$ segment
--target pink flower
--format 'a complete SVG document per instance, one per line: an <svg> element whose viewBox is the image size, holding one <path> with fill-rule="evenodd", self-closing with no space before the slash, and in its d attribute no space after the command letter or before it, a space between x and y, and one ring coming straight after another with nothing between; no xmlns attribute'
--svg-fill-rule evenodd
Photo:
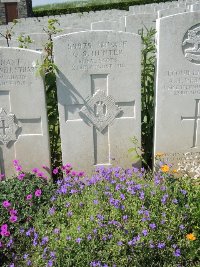
<svg viewBox="0 0 200 267"><path fill-rule="evenodd" d="M42 193L41 189L37 189L35 192L35 196L38 197L40 197Z"/></svg>
<svg viewBox="0 0 200 267"><path fill-rule="evenodd" d="M83 177L84 176L84 172L82 171L81 170L78 174L79 177Z"/></svg>
<svg viewBox="0 0 200 267"><path fill-rule="evenodd" d="M5 202L4 200L2 204L4 208L7 208L11 206L11 203L7 200L5 200Z"/></svg>
<svg viewBox="0 0 200 267"><path fill-rule="evenodd" d="M18 176L18 180L24 180L22 179L26 176L25 175L24 173L20 173Z"/></svg>
<svg viewBox="0 0 200 267"><path fill-rule="evenodd" d="M39 169L37 168L35 168L33 169L32 170L33 173L38 173L39 171Z"/></svg>
<svg viewBox="0 0 200 267"><path fill-rule="evenodd" d="M13 163L15 166L19 164L19 160L13 160Z"/></svg>
<svg viewBox="0 0 200 267"><path fill-rule="evenodd" d="M0 240L0 248L4 247L3 246L3 244Z"/></svg>
<svg viewBox="0 0 200 267"><path fill-rule="evenodd" d="M9 217L10 222L15 223L17 221L18 217L14 215L11 215L10 219Z"/></svg>
<svg viewBox="0 0 200 267"><path fill-rule="evenodd" d="M42 172L39 172L37 173L38 177L42 177L42 178L46 175Z"/></svg>
<svg viewBox="0 0 200 267"><path fill-rule="evenodd" d="M26 200L31 200L32 198L32 194L28 194L26 197Z"/></svg>
<svg viewBox="0 0 200 267"><path fill-rule="evenodd" d="M10 236L10 232L8 230L8 225L7 224L3 224L1 227L1 231L0 234L3 236Z"/></svg>
<svg viewBox="0 0 200 267"><path fill-rule="evenodd" d="M3 224L1 227L1 231L7 231L8 227L8 225L7 224Z"/></svg>
<svg viewBox="0 0 200 267"><path fill-rule="evenodd" d="M56 168L53 170L53 174L57 174L58 172L58 168Z"/></svg>
<svg viewBox="0 0 200 267"><path fill-rule="evenodd" d="M76 176L77 174L77 172L76 171L72 171L71 174L72 176Z"/></svg>
<svg viewBox="0 0 200 267"><path fill-rule="evenodd" d="M17 215L17 212L19 211L12 209L9 211L10 215Z"/></svg>
<svg viewBox="0 0 200 267"><path fill-rule="evenodd" d="M22 171L22 166L18 165L15 166L16 171Z"/></svg>

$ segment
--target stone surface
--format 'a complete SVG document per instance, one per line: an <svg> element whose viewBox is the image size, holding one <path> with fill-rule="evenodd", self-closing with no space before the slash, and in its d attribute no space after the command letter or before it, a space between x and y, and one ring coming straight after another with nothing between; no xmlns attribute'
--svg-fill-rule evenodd
<svg viewBox="0 0 200 267"><path fill-rule="evenodd" d="M156 22L157 14L155 13L151 13L153 14L142 14L130 15L125 17L126 19L126 32L137 33L137 34L141 32L142 28L145 32L147 30L145 29L155 28L156 26Z"/></svg>
<svg viewBox="0 0 200 267"><path fill-rule="evenodd" d="M118 21L113 21L109 20L107 21L102 21L91 23L91 30L108 30L121 31L125 31L125 26L123 22L122 24L120 20Z"/></svg>
<svg viewBox="0 0 200 267"><path fill-rule="evenodd" d="M17 48L0 48L0 172L6 175L6 177L10 177L15 174L12 161L17 158L25 171L30 171L35 167L41 168L43 164L49 167L50 165L49 139L48 134L47 120L45 102L45 92L42 78L36 75L36 62L40 63L42 58L41 53Z"/></svg>
<svg viewBox="0 0 200 267"><path fill-rule="evenodd" d="M140 103L140 48L141 50L140 38L138 35L124 32L104 31L90 31L86 32L74 33L54 38L54 48L55 62L59 69L57 80L59 111L61 132L63 163L70 162L77 169L87 171L87 173L91 173L95 166L102 166L120 165L124 167L130 167L132 162L131 157L127 151L132 145L130 141L130 137L136 136L140 146L140 126L141 128L140 115L141 110Z"/></svg>
<svg viewBox="0 0 200 267"><path fill-rule="evenodd" d="M162 18L157 21L158 43L157 75L156 78L156 99L155 122L155 130L154 153L161 152L165 153L164 159L174 164L174 169L186 169L194 172L198 171L196 167L200 162L200 77L200 53L199 48L200 44L200 40L199 36L200 30L199 12L188 12Z"/></svg>
<svg viewBox="0 0 200 267"><path fill-rule="evenodd" d="M179 7L171 8L160 10L158 12L158 18L162 18L163 17L172 15L186 12L187 11L187 7L186 6L184 7Z"/></svg>

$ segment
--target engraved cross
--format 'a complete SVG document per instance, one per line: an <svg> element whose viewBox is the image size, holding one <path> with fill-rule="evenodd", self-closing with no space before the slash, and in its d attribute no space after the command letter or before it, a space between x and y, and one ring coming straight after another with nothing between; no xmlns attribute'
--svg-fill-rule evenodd
<svg viewBox="0 0 200 267"><path fill-rule="evenodd" d="M195 99L196 103L195 108L195 115L193 116L185 117L181 116L181 120L193 120L194 122L193 137L193 144L191 148L195 148L197 144L197 140L198 126L198 122L200 119L200 114L199 114L200 112L199 107L200 109L199 105L200 99Z"/></svg>

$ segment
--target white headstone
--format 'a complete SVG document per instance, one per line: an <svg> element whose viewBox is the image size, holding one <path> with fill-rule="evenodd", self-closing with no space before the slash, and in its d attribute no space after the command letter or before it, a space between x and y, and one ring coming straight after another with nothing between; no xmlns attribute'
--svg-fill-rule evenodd
<svg viewBox="0 0 200 267"><path fill-rule="evenodd" d="M121 31L125 31L125 26L120 20L118 21L113 21L109 20L111 21L102 21L91 23L91 30L108 30Z"/></svg>
<svg viewBox="0 0 200 267"><path fill-rule="evenodd" d="M158 43L158 50L156 85L156 100L155 123L155 132L154 153L161 152L165 153L165 160L168 159L170 163L174 163L175 168L186 168L193 169L192 165L198 158L198 167L200 162L200 84L200 40L199 36L200 32L200 12L188 12L163 18L157 21ZM190 156L190 160L186 160Z"/></svg>
<svg viewBox="0 0 200 267"><path fill-rule="evenodd" d="M167 9L159 10L158 13L158 18L160 18L176 14L183 13L187 11L187 7L186 6L184 7L176 7Z"/></svg>
<svg viewBox="0 0 200 267"><path fill-rule="evenodd" d="M142 29L145 31L147 30L145 29L155 28L156 24L156 21L157 15L154 13L150 14L144 14L130 15L125 17L126 19L126 32L136 33L140 33Z"/></svg>
<svg viewBox="0 0 200 267"><path fill-rule="evenodd" d="M12 161L17 158L22 165L24 171L30 171L35 167L41 168L42 165L50 166L50 159L49 142L47 120L45 101L45 91L42 78L36 75L36 62L40 63L42 59L41 53L39 52L16 48L0 48L0 169L1 173L6 174L6 177L10 177L15 174Z"/></svg>
<svg viewBox="0 0 200 267"><path fill-rule="evenodd" d="M140 114L141 110L140 97L140 55L141 51L140 36L133 34L123 32L105 31L90 31L84 32L74 33L54 38L54 45L55 63L59 69L57 81L62 147L63 163L70 162L78 169L84 170L91 173L95 166L103 166L120 165L127 168L132 162L130 156L127 152L131 146L130 137L136 136L140 146Z"/></svg>

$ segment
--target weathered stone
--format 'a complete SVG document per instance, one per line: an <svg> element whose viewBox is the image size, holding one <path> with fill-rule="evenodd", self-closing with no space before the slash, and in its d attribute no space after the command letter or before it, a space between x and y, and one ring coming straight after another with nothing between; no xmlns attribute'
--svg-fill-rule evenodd
<svg viewBox="0 0 200 267"><path fill-rule="evenodd" d="M15 48L0 48L0 171L8 177L10 177L15 174L12 161L15 159L19 160L23 167L23 171L29 172L35 167L41 168L43 164L50 167L50 157L47 118L45 104L45 92L42 78L36 75L36 62L41 63L42 58L41 53L23 49Z"/></svg>
<svg viewBox="0 0 200 267"><path fill-rule="evenodd" d="M155 13L151 13L153 14L144 14L130 15L125 17L126 19L126 32L136 33L140 33L142 30L146 31L146 29L155 28L156 26L156 22L157 14Z"/></svg>
<svg viewBox="0 0 200 267"><path fill-rule="evenodd" d="M113 21L109 20L107 21L103 21L95 22L91 23L91 30L110 30L121 31L125 31L125 26L120 20L118 21Z"/></svg>
<svg viewBox="0 0 200 267"><path fill-rule="evenodd" d="M87 31L62 36L54 38L54 46L55 62L59 69L57 80L59 113L60 119L62 147L63 163L71 162L76 169L80 169L91 173L95 166L102 166L120 165L124 167L130 166L132 162L130 156L127 152L132 145L129 139L135 135L140 146L140 56L140 36L131 33L108 31Z"/></svg>
<svg viewBox="0 0 200 267"><path fill-rule="evenodd" d="M158 43L157 75L156 78L156 99L155 122L155 130L154 153L161 152L165 153L164 160L168 160L170 163L174 164L173 168L180 170L197 173L200 161L200 140L199 136L200 102L200 55L199 46L200 42L199 35L200 29L199 12L187 12L162 18L157 21Z"/></svg>

